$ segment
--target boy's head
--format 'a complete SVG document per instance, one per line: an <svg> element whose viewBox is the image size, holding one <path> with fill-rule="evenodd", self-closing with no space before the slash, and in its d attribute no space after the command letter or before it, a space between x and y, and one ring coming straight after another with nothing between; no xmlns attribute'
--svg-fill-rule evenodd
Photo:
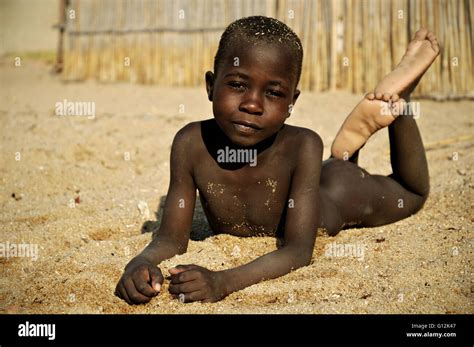
<svg viewBox="0 0 474 347"><path fill-rule="evenodd" d="M303 53L301 43L296 34L285 24L275 19L261 16L256 16L240 19L229 25L223 34L220 41L214 64L214 73L206 72L206 85L209 98L213 103L213 113L218 125L231 141L238 145L245 146L252 146L276 133L280 130L289 114L299 94L297 87L301 71Z"/></svg>
<svg viewBox="0 0 474 347"><path fill-rule="evenodd" d="M303 54L302 44L298 36L285 24L277 19L261 16L252 16L239 19L230 24L225 30L220 39L218 50L214 59L214 74L217 74L221 62L226 59L233 58L228 56L229 51L238 44L244 43L254 45L260 44L263 45L273 45L283 47L289 50L293 58L291 62L291 70L296 76L296 85L299 81L301 73Z"/></svg>

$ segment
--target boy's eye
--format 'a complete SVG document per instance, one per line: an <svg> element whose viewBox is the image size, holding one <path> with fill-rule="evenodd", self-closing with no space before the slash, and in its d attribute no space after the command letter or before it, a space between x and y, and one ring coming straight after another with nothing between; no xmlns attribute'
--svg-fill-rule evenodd
<svg viewBox="0 0 474 347"><path fill-rule="evenodd" d="M231 81L227 83L231 88L239 90L244 90L245 88L245 87L244 83L236 81Z"/></svg>
<svg viewBox="0 0 474 347"><path fill-rule="evenodd" d="M267 91L267 95L268 95L272 97L284 97L284 94L282 92L275 90L269 90Z"/></svg>

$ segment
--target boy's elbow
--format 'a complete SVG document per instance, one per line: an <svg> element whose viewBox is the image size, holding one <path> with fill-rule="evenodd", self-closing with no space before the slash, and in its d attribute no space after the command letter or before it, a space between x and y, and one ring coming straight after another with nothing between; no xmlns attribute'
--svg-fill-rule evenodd
<svg viewBox="0 0 474 347"><path fill-rule="evenodd" d="M415 209L414 213L420 211L426 202L429 196L430 190L430 186L429 182L425 182L427 183L424 185L416 192L417 198L415 205Z"/></svg>
<svg viewBox="0 0 474 347"><path fill-rule="evenodd" d="M430 193L430 189L429 184L426 188L426 190L422 193L421 198L422 198L422 202L421 207L423 206L428 198Z"/></svg>
<svg viewBox="0 0 474 347"><path fill-rule="evenodd" d="M312 256L312 251L310 252L308 252L308 254L303 255L301 260L302 264L301 266L307 266L311 264Z"/></svg>
<svg viewBox="0 0 474 347"><path fill-rule="evenodd" d="M299 247L297 248L292 249L293 267L295 269L306 266L310 265L312 258L313 250L303 250Z"/></svg>
<svg viewBox="0 0 474 347"><path fill-rule="evenodd" d="M310 257L301 257L301 259L299 259L298 264L298 268L307 266L311 264L312 256L308 256Z"/></svg>
<svg viewBox="0 0 474 347"><path fill-rule="evenodd" d="M425 192L421 193L423 194L418 195L417 200L418 200L415 205L414 209L413 214L418 212L422 209L426 202L428 198L429 194L429 187L428 187Z"/></svg>

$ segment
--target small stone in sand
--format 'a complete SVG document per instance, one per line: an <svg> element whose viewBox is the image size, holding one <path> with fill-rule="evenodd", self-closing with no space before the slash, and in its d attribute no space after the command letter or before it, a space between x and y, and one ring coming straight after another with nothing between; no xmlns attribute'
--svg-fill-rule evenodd
<svg viewBox="0 0 474 347"><path fill-rule="evenodd" d="M137 206L139 211L141 215L144 219L148 219L150 216L150 214L148 206L146 202L144 201L139 201Z"/></svg>
<svg viewBox="0 0 474 347"><path fill-rule="evenodd" d="M12 193L11 197L15 199L17 201L21 200L22 199L24 195L21 193L22 194Z"/></svg>
<svg viewBox="0 0 474 347"><path fill-rule="evenodd" d="M236 245L233 249L231 253L231 256L236 257L240 257L241 255L240 251L241 253L240 247Z"/></svg>

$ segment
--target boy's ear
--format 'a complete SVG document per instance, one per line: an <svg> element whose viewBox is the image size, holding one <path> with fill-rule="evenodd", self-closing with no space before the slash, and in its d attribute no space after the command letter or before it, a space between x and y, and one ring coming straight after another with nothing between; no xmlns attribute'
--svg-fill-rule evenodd
<svg viewBox="0 0 474 347"><path fill-rule="evenodd" d="M213 98L214 80L214 75L211 71L207 71L205 75L206 88L208 96L209 101L213 102Z"/></svg>
<svg viewBox="0 0 474 347"><path fill-rule="evenodd" d="M289 107L289 111L287 117L287 118L290 117L291 114L293 110L295 104L300 94L300 90L296 89L293 96L292 101L292 102Z"/></svg>
<svg viewBox="0 0 474 347"><path fill-rule="evenodd" d="M293 99L292 104L294 105L296 102L300 94L300 90L296 89L294 95L293 94Z"/></svg>

